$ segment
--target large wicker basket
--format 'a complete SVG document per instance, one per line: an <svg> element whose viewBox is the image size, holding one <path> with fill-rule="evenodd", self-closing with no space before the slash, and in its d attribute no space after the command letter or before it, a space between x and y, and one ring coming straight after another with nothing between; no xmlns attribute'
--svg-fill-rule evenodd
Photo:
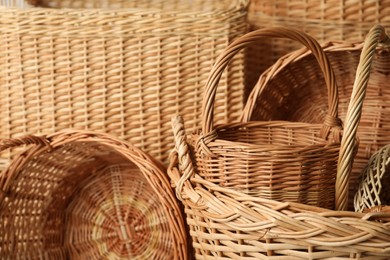
<svg viewBox="0 0 390 260"><path fill-rule="evenodd" d="M187 236L182 213L170 185L165 168L151 157L133 146L109 135L83 131L69 131L55 133L46 137L28 136L15 139L2 140L0 146L1 151L20 145L26 148L11 163L1 176L0 182L0 259L187 259Z"/></svg>
<svg viewBox="0 0 390 260"><path fill-rule="evenodd" d="M320 67L315 64L314 56L303 49L282 57L269 69L262 74L249 96L243 114L242 121L275 120L282 120L312 123L321 123L327 118L328 101L326 89L318 87L318 83L324 80L323 73ZM372 154L382 147L390 143L390 126L389 122L390 114L390 53L387 47L380 46L373 62L366 96L357 135L360 143L353 165L350 183L349 202L349 209L353 210L353 197L357 189L361 174ZM356 71L363 45L361 42L353 43L342 41L332 41L322 45L335 73L339 95L339 117L344 120L353 88Z"/></svg>
<svg viewBox="0 0 390 260"><path fill-rule="evenodd" d="M0 8L0 118L0 137L9 138L31 133L46 134L66 128L102 131L112 134L130 142L157 158L165 162L173 143L170 127L170 118L179 111L187 119L189 129L198 125L201 111L201 98L208 72L216 58L232 40L246 32L247 2L242 0L230 1L195 1L177 0L167 1L151 0L147 1L122 1L126 8L119 8L117 0L97 8L89 8L88 1L79 8L68 9L56 8L30 8L26 9ZM243 82L243 53L239 53L229 67L229 71L223 78L218 94L217 120L223 122L237 118L242 110ZM46 6L45 1L38 1L42 6ZM9 154L2 157L8 160ZM67 4L66 0L57 2Z"/></svg>
<svg viewBox="0 0 390 260"><path fill-rule="evenodd" d="M334 186L341 133L340 121L337 116L337 108L338 102L336 85L333 72L321 47L314 39L298 30L283 28L268 28L246 34L231 44L219 58L212 69L205 91L203 103L202 128L190 136L189 142L195 154L197 168L201 176L210 181L219 185L241 191L247 194L278 200L283 200L306 203L333 209L334 197ZM326 80L322 83L324 89L329 89L329 113L327 119L323 123L311 124L295 122L279 121L237 122L214 125L214 107L218 107L215 95L221 75L229 62L241 49L257 41L268 37L287 38L298 41L310 48L315 55L324 73Z"/></svg>
<svg viewBox="0 0 390 260"><path fill-rule="evenodd" d="M251 30L276 26L287 26L295 28L299 28L309 34L322 43L330 40L335 41L361 41L368 32L374 23L379 23L386 27L390 25L390 0L372 0L368 1L354 0L330 0L326 1L322 0L293 0L289 1L281 0L251 0L248 15L248 22ZM258 79L258 75L270 67L283 55L296 50L302 47L294 42L279 39L268 39L261 45L251 46L249 52L247 61L248 73L248 81L246 92L248 95Z"/></svg>
<svg viewBox="0 0 390 260"><path fill-rule="evenodd" d="M287 259L292 260L315 259L390 259L390 213L378 213L372 212L368 214L344 211L336 211L290 202L281 202L248 195L233 189L214 184L201 176L199 170L192 165L194 157L187 145L182 121L175 119L174 124L174 131L176 138L176 148L172 155L168 172L176 188L177 194L184 204L196 259ZM338 198L345 198L346 183L353 158L356 130L359 119L366 86L369 75L369 67L379 36L384 32L379 28L375 28L370 35L363 50L362 61L359 65L354 93L351 97L351 104L345 123L345 131L341 143L336 190Z"/></svg>

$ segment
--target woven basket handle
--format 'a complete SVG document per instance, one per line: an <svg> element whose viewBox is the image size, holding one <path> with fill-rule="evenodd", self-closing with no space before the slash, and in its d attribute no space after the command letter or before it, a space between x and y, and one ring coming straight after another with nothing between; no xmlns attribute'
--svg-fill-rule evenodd
<svg viewBox="0 0 390 260"><path fill-rule="evenodd" d="M317 41L307 34L298 30L279 27L275 28L269 28L261 29L248 33L232 42L218 58L214 64L210 73L207 81L203 98L202 113L202 128L203 134L207 134L213 131L213 126L214 106L217 86L224 70L235 55L243 48L265 37L284 38L292 39L301 43L309 49L310 49L317 60L323 72L328 90L329 116L335 119L333 121L340 122L337 120L338 114L338 93L334 74L329 62L321 47Z"/></svg>
<svg viewBox="0 0 390 260"><path fill-rule="evenodd" d="M175 143L175 147L173 151L170 155L170 163L167 171L170 178L174 184L177 198L182 201L184 194L195 203L199 201L199 195L196 193L189 180L192 175L193 177L195 173L191 158L189 147L187 143L185 130L183 118L179 116L172 117L172 126L174 137ZM183 190L185 185L185 191Z"/></svg>
<svg viewBox="0 0 390 260"><path fill-rule="evenodd" d="M352 164L357 130L361 116L363 103L365 96L369 78L372 61L377 47L380 42L390 47L390 39L382 26L376 24L370 31L366 37L360 58L355 78L353 89L344 124L344 132L340 147L340 153L338 161L336 184L335 188L336 210L346 210L348 203L348 189L350 175Z"/></svg>
<svg viewBox="0 0 390 260"><path fill-rule="evenodd" d="M1 152L7 149L15 148L20 146L29 145L33 144L38 145L50 147L50 143L48 139L44 136L27 135L22 137L18 138L0 139L0 152Z"/></svg>

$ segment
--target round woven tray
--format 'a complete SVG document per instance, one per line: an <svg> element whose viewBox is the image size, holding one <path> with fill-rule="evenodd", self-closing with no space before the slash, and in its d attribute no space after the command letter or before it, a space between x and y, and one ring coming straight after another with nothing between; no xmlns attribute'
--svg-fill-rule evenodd
<svg viewBox="0 0 390 260"><path fill-rule="evenodd" d="M187 244L183 216L172 191L163 166L142 151L109 135L80 131L63 131L44 137L29 136L17 139L3 140L0 145L0 149L4 151L12 147L28 145L20 154L16 156L2 174L0 181L0 258L5 259L187 259Z"/></svg>

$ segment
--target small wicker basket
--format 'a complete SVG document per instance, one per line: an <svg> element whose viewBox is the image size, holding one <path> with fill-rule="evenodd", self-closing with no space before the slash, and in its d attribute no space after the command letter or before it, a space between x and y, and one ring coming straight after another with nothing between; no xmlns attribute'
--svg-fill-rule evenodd
<svg viewBox="0 0 390 260"><path fill-rule="evenodd" d="M341 122L337 116L338 94L333 72L320 45L308 35L294 29L282 28L268 28L249 33L241 37L232 43L219 58L212 69L205 91L203 102L202 128L190 135L189 144L194 153L194 159L199 174L207 180L224 187L235 189L250 195L282 201L292 201L330 208L334 207L334 185L341 134ZM215 95L221 75L229 62L241 49L257 41L267 37L286 38L298 41L307 46L313 52L319 63L325 76L323 88L329 90L329 115L322 123L315 124L281 121L272 121L242 122L219 124L214 124L214 107L217 107Z"/></svg>
<svg viewBox="0 0 390 260"><path fill-rule="evenodd" d="M281 202L250 195L212 183L201 176L198 168L193 167L194 155L187 145L183 122L180 118L173 118L173 127L176 143L175 149L171 155L171 163L167 170L176 188L176 195L184 204L196 259L290 259L294 260L313 259L371 259L382 260L390 258L390 212L371 212L366 214L357 212L337 211L290 202ZM357 70L355 85L345 123L345 130L341 143L336 186L337 200L345 200L349 174L351 167L356 139L356 129L360 119L363 101L365 96L372 58L379 40L384 36L383 28L379 26L371 30L366 40L362 53L361 61Z"/></svg>
<svg viewBox="0 0 390 260"><path fill-rule="evenodd" d="M1 140L0 150L4 151L12 147L29 145L20 154L15 157L0 177L0 259L187 259L187 236L182 211L177 202L166 174L166 169L151 157L140 150L107 134L99 134L90 132L69 130L56 133L46 137L28 136L22 138Z"/></svg>
<svg viewBox="0 0 390 260"><path fill-rule="evenodd" d="M132 143L156 158L166 162L173 143L170 127L170 118L180 111L187 120L189 129L194 128L200 123L201 99L208 72L216 58L231 41L246 32L247 1L239 0L209 1L197 0L101 1L35 1L38 5L58 8L42 8L38 7L25 9L0 8L0 114L0 138L18 137L24 134L47 134L67 128L100 131L112 134ZM221 87L218 92L218 107L216 111L216 119L221 122L238 118L243 106L244 54L239 53L229 67L229 71L221 81ZM3 153L3 160L8 159L12 154Z"/></svg>

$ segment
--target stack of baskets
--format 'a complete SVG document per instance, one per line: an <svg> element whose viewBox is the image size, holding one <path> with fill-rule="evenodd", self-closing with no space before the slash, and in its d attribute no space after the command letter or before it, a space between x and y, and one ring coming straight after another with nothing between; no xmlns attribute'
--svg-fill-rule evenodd
<svg viewBox="0 0 390 260"><path fill-rule="evenodd" d="M388 7L386 1L356 5L354 0L344 2L337 9L332 1L319 3L252 0L248 22L253 26L257 12L264 28L247 33L246 17L249 1L125 0L30 0L26 2L6 0L0 8L0 117L0 259L221 259L390 259L390 209L379 204L387 201L376 185L382 185L387 164L389 102L386 82L390 82L390 38L380 25L372 27L364 43L330 42L320 45L315 38L300 30L270 26L285 25L299 27L319 39L362 39L374 21L389 22L383 15ZM355 201L359 212L348 211L363 165L368 165ZM336 37L333 10L343 8L341 37ZM276 60L282 53L291 51L296 42L306 47ZM251 73L264 71L254 85ZM312 23L322 23L320 38ZM303 23L297 18L302 7L305 11ZM349 16L356 9L369 11ZM245 61L243 50L247 48L249 55ZM369 163L368 158L381 147ZM26 9L10 8L16 4Z"/></svg>
<svg viewBox="0 0 390 260"><path fill-rule="evenodd" d="M295 202L279 201L251 194L239 186L229 186L229 181L235 179L228 170L228 166L238 169L244 168L248 171L260 165L257 179L243 175L241 179L247 179L247 189L256 188L261 177L277 176L283 173L272 170L275 165L281 165L278 158L284 158L285 164L284 173L296 180L298 176L293 170L297 160L301 160L301 168L311 167L319 155L313 153L313 157L303 157L300 153L309 145L295 141L292 137L297 136L313 144L312 138L320 134L314 131L309 134L295 133L291 122L281 121L268 122L254 121L218 125L213 129L211 103L209 99L214 91L224 67L237 50L261 37L275 35L274 31L266 29L247 34L233 43L216 63L211 71L204 102L204 117L201 131L196 135L186 135L183 121L180 117L173 120L176 147L171 156L171 162L168 172L175 185L177 196L184 205L196 258L201 259L377 259L388 259L390 255L390 213L374 212L367 214L348 211L341 211L347 206L349 177L357 143L356 135L362 111L365 94L370 95L369 80L377 84L377 74L371 74L376 68L376 61L388 58L390 40L381 26L376 26L370 32L365 41L364 46L360 45L361 56L356 71L354 85L345 119L341 143L338 143L339 132L327 127L338 123L335 111L328 110L322 133L326 136L337 136L334 140L330 139L325 147L335 145L338 155L336 181L331 188L335 190L336 211ZM300 80L312 80L310 71L315 65L301 68L302 77L290 77L291 88L298 85ZM269 69L269 74L263 75L265 79L288 68L285 61L281 61ZM284 144L285 153L280 152L269 158L263 156L278 149L279 142L284 139L291 141ZM225 171L224 182L219 183L214 181L214 176L220 176L220 171ZM324 160L332 153L328 150L322 150L322 158L325 166L330 163ZM272 190L278 181L269 182L268 190ZM382 67L380 72L387 77L389 72ZM333 172L325 168L322 173L327 176ZM281 133L277 130L282 127L291 129ZM315 43L310 43L311 51L316 50ZM311 175L310 169L300 175ZM273 143L263 150L254 150ZM276 83L284 80L274 77ZM298 59L299 53L290 55ZM296 186L305 188L299 181ZM345 48L346 56L351 49ZM315 125L306 124L307 129ZM279 33L286 35L283 28ZM213 159L215 167L209 164ZM230 158L234 158L230 163L226 163ZM271 93L274 86L269 85ZM318 88L318 80L314 80ZM376 52L377 58L372 58ZM372 63L373 70L369 71ZM261 129L262 122L265 127Z"/></svg>

